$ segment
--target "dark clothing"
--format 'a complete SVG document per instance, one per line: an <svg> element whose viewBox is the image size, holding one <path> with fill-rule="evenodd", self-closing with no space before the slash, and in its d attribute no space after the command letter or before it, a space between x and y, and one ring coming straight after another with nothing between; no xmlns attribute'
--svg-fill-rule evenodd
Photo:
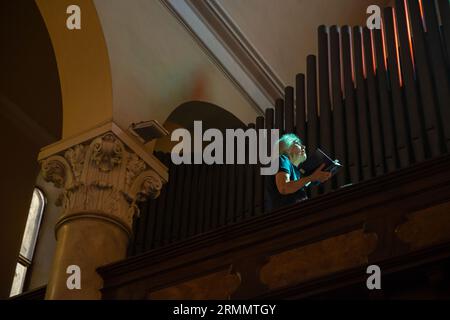
<svg viewBox="0 0 450 320"><path fill-rule="evenodd" d="M302 201L308 198L304 187L300 189L296 192L292 194L284 195L279 192L277 186L276 187L275 175L270 176L266 176L265 191L265 211L270 212L284 206L290 205ZM287 156L281 155L279 158L279 169L277 173L282 172L288 173L290 181L295 181L301 179L301 174L298 168L292 164Z"/></svg>

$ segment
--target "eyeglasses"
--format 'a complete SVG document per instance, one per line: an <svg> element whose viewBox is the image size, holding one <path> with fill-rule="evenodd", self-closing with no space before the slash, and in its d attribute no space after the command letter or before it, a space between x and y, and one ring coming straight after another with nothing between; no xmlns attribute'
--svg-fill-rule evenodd
<svg viewBox="0 0 450 320"><path fill-rule="evenodd" d="M306 146L302 144L299 142L297 142L293 143L302 149L306 149Z"/></svg>

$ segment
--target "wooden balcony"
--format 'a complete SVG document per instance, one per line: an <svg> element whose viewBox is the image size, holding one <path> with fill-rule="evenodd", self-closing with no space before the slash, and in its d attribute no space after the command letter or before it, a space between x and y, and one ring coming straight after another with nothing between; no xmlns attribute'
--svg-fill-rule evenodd
<svg viewBox="0 0 450 320"><path fill-rule="evenodd" d="M104 280L103 299L242 299L356 297L365 298L380 297L390 299L411 297L422 298L450 297L449 285L450 237L450 155L445 155L377 178L359 183L277 211L269 215L261 216L226 226L98 269ZM382 274L382 290L369 291L366 286L366 267L372 264L380 266Z"/></svg>

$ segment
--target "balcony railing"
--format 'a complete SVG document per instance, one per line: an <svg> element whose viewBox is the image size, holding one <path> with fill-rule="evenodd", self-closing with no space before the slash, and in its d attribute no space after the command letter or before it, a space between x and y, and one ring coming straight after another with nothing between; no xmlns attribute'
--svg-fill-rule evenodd
<svg viewBox="0 0 450 320"><path fill-rule="evenodd" d="M353 286L365 292L366 266L374 264L380 266L383 275L392 276L406 273L431 263L436 267L447 264L450 254L450 156L446 155L326 194L296 205L284 208L271 214L252 218L245 221L225 226L209 232L102 267L98 271L104 280L103 297L109 299L219 299L282 298L312 297Z"/></svg>

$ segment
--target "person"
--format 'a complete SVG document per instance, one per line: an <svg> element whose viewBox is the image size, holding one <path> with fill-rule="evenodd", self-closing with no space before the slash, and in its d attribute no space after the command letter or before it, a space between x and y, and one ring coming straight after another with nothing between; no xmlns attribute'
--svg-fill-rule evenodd
<svg viewBox="0 0 450 320"><path fill-rule="evenodd" d="M311 175L302 177L298 166L307 159L306 148L299 137L294 134L285 134L278 140L279 154L279 171L274 175L266 177L266 182L265 211L269 212L281 207L299 202L308 199L305 189L311 182L324 182L331 177L331 173L321 170L324 168L324 164L314 171Z"/></svg>

